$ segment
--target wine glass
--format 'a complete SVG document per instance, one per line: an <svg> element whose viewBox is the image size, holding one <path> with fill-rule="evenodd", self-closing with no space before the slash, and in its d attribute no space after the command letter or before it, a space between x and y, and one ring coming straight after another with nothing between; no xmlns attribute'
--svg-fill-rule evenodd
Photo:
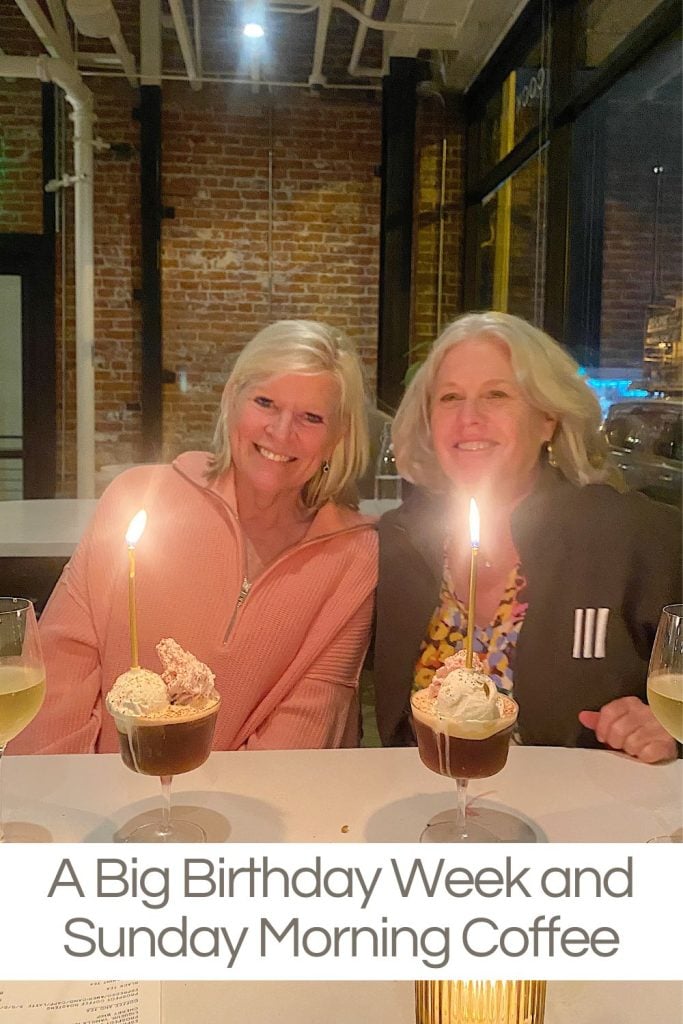
<svg viewBox="0 0 683 1024"><path fill-rule="evenodd" d="M455 808L439 814L430 821L421 836L420 842L459 842L468 843L500 841L501 837L496 834L496 823L504 816L499 812L480 812L478 823L466 817L468 783L470 779L488 778L501 771L507 760L510 738L514 730L519 708L511 697L501 694L497 697L502 710L501 717L494 723L471 722L464 721L452 722L434 714L427 689L414 693L411 699L413 719L420 757L427 768L455 780L457 801Z"/></svg>
<svg viewBox="0 0 683 1024"><path fill-rule="evenodd" d="M45 696L45 670L34 609L31 601L22 598L0 597L0 764L7 743L21 732L33 719L39 711ZM0 842L7 840L3 828L2 800L0 791Z"/></svg>
<svg viewBox="0 0 683 1024"><path fill-rule="evenodd" d="M163 717L135 717L128 715L114 715L123 762L129 769L142 774L160 777L162 796L161 815L158 820L143 823L126 836L126 842L157 843L206 842L206 833L200 825L192 821L171 817L171 788L173 776L193 770L205 762L211 751L215 726L221 698L216 693L206 706L199 708L173 704Z"/></svg>
<svg viewBox="0 0 683 1024"><path fill-rule="evenodd" d="M683 743L683 604L666 606L662 611L651 655L648 672L647 687L648 702L653 713L664 729L678 741ZM680 830L673 835L656 837L649 842L682 842Z"/></svg>

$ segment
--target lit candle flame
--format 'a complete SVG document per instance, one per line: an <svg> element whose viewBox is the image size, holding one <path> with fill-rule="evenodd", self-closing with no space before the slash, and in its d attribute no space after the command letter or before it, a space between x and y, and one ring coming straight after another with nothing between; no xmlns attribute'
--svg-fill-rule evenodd
<svg viewBox="0 0 683 1024"><path fill-rule="evenodd" d="M129 524L125 537L126 543L129 548L135 548L143 533L147 522L147 512L143 509L138 511Z"/></svg>
<svg viewBox="0 0 683 1024"><path fill-rule="evenodd" d="M469 521L470 541L472 548L478 548L480 541L480 517L478 507L474 498L470 499L469 514Z"/></svg>

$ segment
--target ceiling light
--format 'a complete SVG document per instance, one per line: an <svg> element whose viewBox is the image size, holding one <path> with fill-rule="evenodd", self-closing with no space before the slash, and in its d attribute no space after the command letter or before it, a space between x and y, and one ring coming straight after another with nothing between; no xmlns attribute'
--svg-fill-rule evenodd
<svg viewBox="0 0 683 1024"><path fill-rule="evenodd" d="M243 29L243 34L247 37L253 39L258 39L263 38L265 34L263 26L261 24L254 22L249 22L244 24Z"/></svg>
<svg viewBox="0 0 683 1024"><path fill-rule="evenodd" d="M264 23L265 25L265 5L264 0L243 0L241 7L241 20L244 36L250 39L262 39L265 34Z"/></svg>

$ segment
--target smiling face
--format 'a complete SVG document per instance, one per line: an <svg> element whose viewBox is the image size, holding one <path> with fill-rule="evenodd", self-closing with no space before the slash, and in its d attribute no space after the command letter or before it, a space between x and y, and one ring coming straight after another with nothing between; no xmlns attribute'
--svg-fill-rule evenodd
<svg viewBox="0 0 683 1024"><path fill-rule="evenodd" d="M457 488L476 492L492 484L500 496L512 499L521 498L532 486L543 444L551 439L556 421L530 404L515 377L507 344L488 335L476 335L453 346L444 357L439 367L434 384L430 423L434 449L441 469Z"/></svg>
<svg viewBox="0 0 683 1024"><path fill-rule="evenodd" d="M236 475L241 477L241 483L247 483L258 493L271 498L286 494L298 495L307 481L319 470L324 460L329 459L339 438L338 427L339 387L334 377L329 373L276 375L249 386L239 395L236 412L229 430L231 453Z"/></svg>

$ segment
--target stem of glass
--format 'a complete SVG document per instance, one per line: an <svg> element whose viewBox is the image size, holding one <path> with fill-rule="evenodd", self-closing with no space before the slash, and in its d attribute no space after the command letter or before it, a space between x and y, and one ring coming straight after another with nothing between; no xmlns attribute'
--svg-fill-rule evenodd
<svg viewBox="0 0 683 1024"><path fill-rule="evenodd" d="M466 819L467 795L468 779L458 778L456 781L456 788L457 798L455 826L460 836L464 838L467 834Z"/></svg>
<svg viewBox="0 0 683 1024"><path fill-rule="evenodd" d="M160 779L162 790L162 804L161 821L159 825L159 835L166 836L171 832L171 787L173 776L169 775L162 775Z"/></svg>

